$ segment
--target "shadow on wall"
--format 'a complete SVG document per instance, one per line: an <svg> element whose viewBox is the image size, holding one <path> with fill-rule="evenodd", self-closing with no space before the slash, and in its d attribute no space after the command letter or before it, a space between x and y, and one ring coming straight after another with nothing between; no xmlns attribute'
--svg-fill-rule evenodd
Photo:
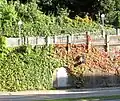
<svg viewBox="0 0 120 101"><path fill-rule="evenodd" d="M97 74L93 75L87 75L89 76L85 75L76 76L72 74L71 75L68 68L64 68L64 70L62 66L62 70L64 71L59 72L59 68L56 73L56 78L53 82L53 84L54 88L58 89L65 88L63 89L68 88L92 88L107 87L120 87L120 76L116 75L104 75L106 74L96 75ZM65 73L67 74L64 74Z"/></svg>

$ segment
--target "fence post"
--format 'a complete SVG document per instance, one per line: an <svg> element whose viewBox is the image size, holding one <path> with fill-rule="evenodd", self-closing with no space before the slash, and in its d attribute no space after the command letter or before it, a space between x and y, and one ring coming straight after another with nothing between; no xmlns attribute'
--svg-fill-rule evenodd
<svg viewBox="0 0 120 101"><path fill-rule="evenodd" d="M28 37L26 35L24 38L24 45L28 45Z"/></svg>
<svg viewBox="0 0 120 101"><path fill-rule="evenodd" d="M101 33L103 38L105 38L105 31L104 26L100 26L101 28Z"/></svg>
<svg viewBox="0 0 120 101"><path fill-rule="evenodd" d="M28 43L30 46L30 38L28 36L27 41L28 39Z"/></svg>
<svg viewBox="0 0 120 101"><path fill-rule="evenodd" d="M67 37L67 44L70 44L71 42L71 36L69 34Z"/></svg>
<svg viewBox="0 0 120 101"><path fill-rule="evenodd" d="M106 34L105 36L106 48L106 52L110 53L109 52L109 46L110 36Z"/></svg>
<svg viewBox="0 0 120 101"><path fill-rule="evenodd" d="M46 38L46 45L49 46L50 44L50 37L48 35Z"/></svg>
<svg viewBox="0 0 120 101"><path fill-rule="evenodd" d="M72 33L71 38L71 43L74 44L73 42L74 40L74 35Z"/></svg>
<svg viewBox="0 0 120 101"><path fill-rule="evenodd" d="M21 45L24 45L24 41L25 41L23 36L22 38L21 36Z"/></svg>
<svg viewBox="0 0 120 101"><path fill-rule="evenodd" d="M54 36L54 43L52 44L57 44L57 36Z"/></svg>
<svg viewBox="0 0 120 101"><path fill-rule="evenodd" d="M103 29L102 28L101 33L103 37L104 39L106 34L105 33L105 29Z"/></svg>
<svg viewBox="0 0 120 101"><path fill-rule="evenodd" d="M71 42L71 38L69 34L67 37L67 49L68 53L70 50L71 44L70 46Z"/></svg>
<svg viewBox="0 0 120 101"><path fill-rule="evenodd" d="M89 32L86 32L86 36L87 46L87 51L90 52L91 51L91 47L92 41L91 43L92 39Z"/></svg>
<svg viewBox="0 0 120 101"><path fill-rule="evenodd" d="M116 28L116 35L120 35L120 29L118 28Z"/></svg>
<svg viewBox="0 0 120 101"><path fill-rule="evenodd" d="M21 39L22 38L18 39L18 46L22 45L21 44Z"/></svg>
<svg viewBox="0 0 120 101"><path fill-rule="evenodd" d="M36 45L38 45L38 41L39 37L36 37Z"/></svg>

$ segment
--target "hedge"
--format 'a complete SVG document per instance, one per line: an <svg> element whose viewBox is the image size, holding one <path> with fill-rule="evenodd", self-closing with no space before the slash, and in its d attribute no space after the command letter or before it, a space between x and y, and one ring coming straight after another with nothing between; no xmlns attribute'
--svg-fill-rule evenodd
<svg viewBox="0 0 120 101"><path fill-rule="evenodd" d="M43 46L34 48L34 49L27 46L22 46L17 48L11 49L6 49L10 52L5 53L3 52L1 52L5 54L0 59L0 91L13 91L30 90L34 90L47 89L51 89L53 88L52 79L53 73L55 69L62 66L62 61L54 58L54 55L52 50L55 49L51 46Z"/></svg>

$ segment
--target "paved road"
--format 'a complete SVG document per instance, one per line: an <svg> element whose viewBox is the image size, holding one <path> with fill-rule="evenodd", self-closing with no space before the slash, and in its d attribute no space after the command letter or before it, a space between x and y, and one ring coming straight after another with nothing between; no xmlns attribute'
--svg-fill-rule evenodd
<svg viewBox="0 0 120 101"><path fill-rule="evenodd" d="M107 101L120 101L120 99L116 99L118 100L104 100Z"/></svg>
<svg viewBox="0 0 120 101"><path fill-rule="evenodd" d="M27 92L22 92L14 93L16 92L10 93L0 93L0 101L30 101L41 100L43 101L49 99L67 98L78 98L85 97L100 96L109 96L116 95L120 95L120 88L114 88L110 89L89 89L79 90L73 89L75 90L71 89L67 90L53 91L46 91L44 92L40 91L36 93L35 91L31 91L26 93ZM115 100L114 101L120 101L120 98L119 100ZM109 101L109 100L107 100L105 101ZM113 101L113 100L110 100L111 101Z"/></svg>
<svg viewBox="0 0 120 101"><path fill-rule="evenodd" d="M117 100L103 100L106 101L120 101L120 99L115 99Z"/></svg>

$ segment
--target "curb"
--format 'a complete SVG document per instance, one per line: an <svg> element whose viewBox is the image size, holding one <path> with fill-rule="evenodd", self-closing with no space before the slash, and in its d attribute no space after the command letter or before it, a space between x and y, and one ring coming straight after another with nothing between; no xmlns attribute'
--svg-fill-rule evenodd
<svg viewBox="0 0 120 101"><path fill-rule="evenodd" d="M31 91L33 90L29 91L25 91L11 92L0 92L0 95L7 95L5 96L10 95L22 95L20 96L25 95L37 95L42 94L40 95L44 94L43 95L47 94L51 95L49 94L72 94L70 93L74 94L72 93L77 94L77 92L78 92L82 94L87 92L88 93L92 91L93 92L101 91L108 90L108 91L111 90L120 90L120 87L111 87L109 88L96 88L82 89L72 89L58 90L35 90Z"/></svg>

